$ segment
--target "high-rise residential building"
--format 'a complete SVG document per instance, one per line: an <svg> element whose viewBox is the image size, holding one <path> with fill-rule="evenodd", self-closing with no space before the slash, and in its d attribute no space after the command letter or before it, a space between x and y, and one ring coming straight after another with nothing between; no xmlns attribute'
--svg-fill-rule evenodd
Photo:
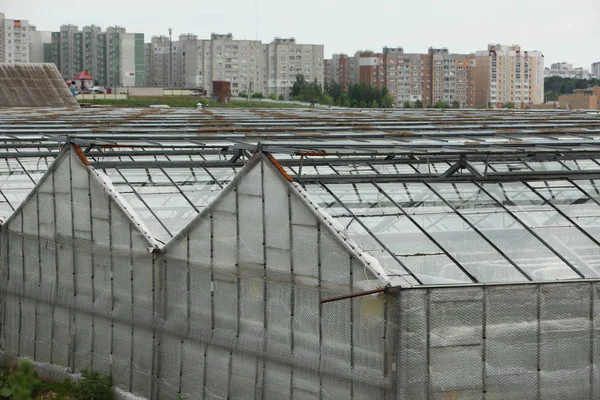
<svg viewBox="0 0 600 400"><path fill-rule="evenodd" d="M75 25L62 25L59 32L52 32L52 43L44 48L44 61L55 63L65 80L71 79L75 74L87 69L94 78L97 84L103 86L121 86L126 87L145 86L145 56L144 35L140 33L127 33L125 28L119 27L110 27L103 31L99 26L86 26L81 30Z"/></svg>
<svg viewBox="0 0 600 400"><path fill-rule="evenodd" d="M332 58L328 60L324 60L324 82L329 83L337 83L341 86L343 90L347 90L354 83L355 70L356 66L354 57L350 57L345 54L333 54Z"/></svg>
<svg viewBox="0 0 600 400"><path fill-rule="evenodd" d="M274 94L288 99L297 74L302 74L306 80L310 82L315 81L322 86L324 85L324 74L323 70L324 50L324 45L302 44L298 44L295 39L291 38L284 39L280 38L276 38L272 43L263 45L266 49L266 58L268 81L267 89L269 94Z"/></svg>
<svg viewBox="0 0 600 400"><path fill-rule="evenodd" d="M355 66L352 75L352 82L365 84L381 89L386 88L393 97L397 105L412 104L419 101L426 105L432 105L438 102L444 102L450 104L457 102L461 107L469 107L473 105L474 98L473 83L474 54L452 54L446 49L429 49L428 54L412 53L405 53L403 47L384 47L382 53L376 53L372 51L358 51L350 64ZM330 81L335 81L340 78L334 75L331 66L329 70Z"/></svg>
<svg viewBox="0 0 600 400"><path fill-rule="evenodd" d="M448 49L436 49L430 48L428 53L431 73L431 84L427 84L429 92L426 96L428 99L428 104L434 104L441 102L452 104L458 104L464 107L469 107L473 106L474 98L474 90L473 75L475 63L475 54L459 54L449 53Z"/></svg>
<svg viewBox="0 0 600 400"><path fill-rule="evenodd" d="M600 62L596 62L591 65L591 73L592 77L600 79Z"/></svg>
<svg viewBox="0 0 600 400"><path fill-rule="evenodd" d="M149 86L170 87L204 88L209 94L212 89L212 81L231 81L231 94L235 96L245 93L261 93L265 95L271 94L288 98L297 74L303 74L308 81L316 79L322 86L324 82L323 59L323 46L299 44L293 39L275 39L271 44L264 44L259 41L234 39L232 33L226 34L212 34L210 40L198 39L197 35L189 34L180 35L177 41L173 41L169 51L169 39L165 37L153 37L150 44L146 45L147 78ZM172 79L168 77L172 70Z"/></svg>
<svg viewBox="0 0 600 400"><path fill-rule="evenodd" d="M40 63L44 62L44 45L51 43L52 39L52 32L48 31L38 31L35 26L30 26L30 44L29 61L33 63Z"/></svg>
<svg viewBox="0 0 600 400"><path fill-rule="evenodd" d="M49 32L39 31L26 20L11 19L7 19L3 13L0 13L0 62L13 63L43 62L43 44L50 42L50 36Z"/></svg>
<svg viewBox="0 0 600 400"><path fill-rule="evenodd" d="M231 95L235 96L244 93L261 93L265 95L269 95L267 84L268 75L267 64L267 47L259 41L241 40L234 40L232 33L226 34L212 34L209 42L202 40L202 62L198 70L197 83L202 82L204 88L210 93L212 89L212 81L231 81Z"/></svg>
<svg viewBox="0 0 600 400"><path fill-rule="evenodd" d="M378 53L371 51L364 51L356 53L355 57L358 61L358 78L357 83L361 83L380 89L386 86L386 70L384 54Z"/></svg>
<svg viewBox="0 0 600 400"><path fill-rule="evenodd" d="M162 87L166 88L171 86L170 77L171 72L169 64L169 60L173 50L169 50L170 43L176 50L178 43L176 42L171 42L170 38L166 36L156 36L152 38L150 43L145 44L146 75L145 80L147 86L156 87Z"/></svg>
<svg viewBox="0 0 600 400"><path fill-rule="evenodd" d="M487 50L476 52L476 63L474 76L475 84L475 107L501 107L511 103L518 107L526 107L536 104L541 104L544 100L544 57L540 51L522 51L519 45L508 46L504 45L489 45Z"/></svg>

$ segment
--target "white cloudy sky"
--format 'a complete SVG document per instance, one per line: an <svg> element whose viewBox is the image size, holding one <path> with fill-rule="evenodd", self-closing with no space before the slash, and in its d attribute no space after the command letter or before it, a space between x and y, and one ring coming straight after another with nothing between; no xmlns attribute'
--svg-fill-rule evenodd
<svg viewBox="0 0 600 400"><path fill-rule="evenodd" d="M592 62L600 61L600 0L362 0L184 0L168 1L146 0L0 0L0 9L8 18L26 19L43 30L57 30L61 24L75 24L80 26L94 24L102 26L117 25L126 27L128 31L145 33L147 42L152 35L167 34L169 27L173 27L175 37L181 33L195 33L202 37L209 37L211 32L225 33L230 32L238 39L256 39L258 26L258 39L269 42L275 37L295 37L298 42L325 44L325 56L340 52L353 53L359 49L381 50L383 46L402 46L408 52L426 52L428 47L448 47L451 52L464 53L485 49L488 43L519 44L526 50L542 50L546 58L546 65L560 60L589 68Z"/></svg>

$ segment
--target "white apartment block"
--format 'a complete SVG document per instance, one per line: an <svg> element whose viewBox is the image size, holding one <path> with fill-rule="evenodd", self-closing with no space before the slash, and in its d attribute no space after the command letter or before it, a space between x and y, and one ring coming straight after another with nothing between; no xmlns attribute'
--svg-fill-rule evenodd
<svg viewBox="0 0 600 400"><path fill-rule="evenodd" d="M213 81L231 81L231 92L234 97L244 93L261 93L266 96L272 93L277 97L281 95L288 98L297 74L303 74L308 81L315 80L323 86L323 46L297 44L294 39L276 39L270 44L249 40L236 40L230 34L212 34L210 40L203 40L192 34L180 35L177 41L173 41L169 50L169 37L154 37L150 44L146 44L147 81L149 86L203 88L210 94Z"/></svg>
<svg viewBox="0 0 600 400"><path fill-rule="evenodd" d="M540 51L522 51L519 45L508 46L504 45L489 45L487 50L476 52L475 87L475 99L476 106L485 106L500 107L510 102L521 108L543 103L544 99L544 57Z"/></svg>
<svg viewBox="0 0 600 400"><path fill-rule="evenodd" d="M200 76L196 77L198 83L202 83L204 88L210 93L212 89L212 81L231 81L231 95L236 96L242 93L262 93L268 95L266 86L267 74L266 64L267 50L260 41L234 40L232 34L211 34L211 41L203 41L203 62Z"/></svg>
<svg viewBox="0 0 600 400"><path fill-rule="evenodd" d="M35 26L29 24L28 20L9 19L5 18L5 14L0 13L0 62L13 63L43 62L43 44L51 42L51 32L37 31Z"/></svg>
<svg viewBox="0 0 600 400"><path fill-rule="evenodd" d="M590 73L590 71L581 67L574 68L572 64L564 62L550 64L550 68L544 68L544 77L552 77L554 76L568 78L585 79L589 79L593 76Z"/></svg>
<svg viewBox="0 0 600 400"><path fill-rule="evenodd" d="M593 78L599 78L600 80L600 62L596 62L591 65L591 74Z"/></svg>

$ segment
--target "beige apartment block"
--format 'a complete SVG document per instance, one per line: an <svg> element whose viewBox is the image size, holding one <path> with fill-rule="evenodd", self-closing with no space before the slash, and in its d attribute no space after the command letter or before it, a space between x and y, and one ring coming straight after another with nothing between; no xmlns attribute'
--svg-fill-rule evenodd
<svg viewBox="0 0 600 400"><path fill-rule="evenodd" d="M600 86L594 86L596 87L585 89L578 89L574 90L574 94L568 95L563 95L559 96L559 107L562 109L577 109L600 110Z"/></svg>
<svg viewBox="0 0 600 400"><path fill-rule="evenodd" d="M429 57L431 76L431 80L426 84L429 91L427 97L431 105L440 102L451 104L457 103L462 107L473 107L473 101L474 92L473 81L473 70L475 62L475 58L474 54L459 54L449 53L448 49L438 49L430 48L428 53Z"/></svg>
<svg viewBox="0 0 600 400"><path fill-rule="evenodd" d="M475 107L503 107L511 103L520 109L543 103L544 97L544 59L542 53L538 51L524 51L517 45L489 45L487 50L476 52L474 82Z"/></svg>
<svg viewBox="0 0 600 400"><path fill-rule="evenodd" d="M324 72L323 68L324 54L324 45L302 44L298 44L294 38L276 38L269 44L262 45L266 48L267 64L267 72L268 76L267 87L268 94L274 94L279 97L289 98L293 84L297 75L301 74L309 82L315 81L322 86L324 85Z"/></svg>

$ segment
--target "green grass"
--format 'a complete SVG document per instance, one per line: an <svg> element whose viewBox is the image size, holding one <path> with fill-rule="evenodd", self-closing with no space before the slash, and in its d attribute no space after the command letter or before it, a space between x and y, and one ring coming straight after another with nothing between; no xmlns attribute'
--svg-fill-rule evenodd
<svg viewBox="0 0 600 400"><path fill-rule="evenodd" d="M171 107L195 108L199 102L210 107L241 108L305 108L307 107L295 104L275 103L266 103L254 101L248 101L232 100L231 104L222 104L211 102L206 98L195 96L131 96L126 100L79 100L79 103L84 104L105 105L109 106L142 107L153 105L167 105Z"/></svg>

